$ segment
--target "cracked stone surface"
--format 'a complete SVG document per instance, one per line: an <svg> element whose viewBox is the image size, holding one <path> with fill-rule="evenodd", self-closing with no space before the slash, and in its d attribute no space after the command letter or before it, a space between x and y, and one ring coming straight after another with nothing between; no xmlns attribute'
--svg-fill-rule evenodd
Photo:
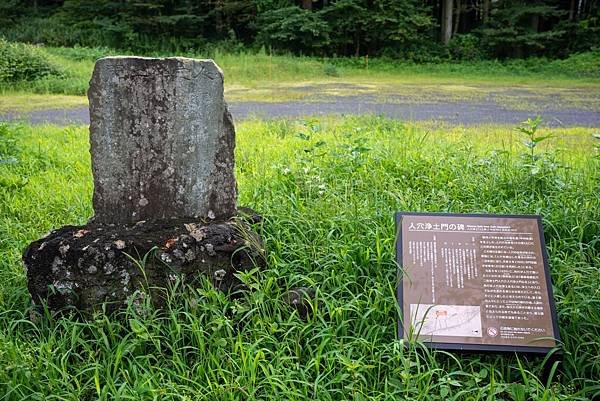
<svg viewBox="0 0 600 401"><path fill-rule="evenodd" d="M143 220L159 220L175 218L204 218L214 220L231 218L235 212L237 196L233 169L234 163L235 129L223 95L223 73L212 60L199 60L184 58L106 57L96 62L88 93L90 112L90 139L94 187L93 201L95 213L94 222L104 224L125 224Z"/></svg>

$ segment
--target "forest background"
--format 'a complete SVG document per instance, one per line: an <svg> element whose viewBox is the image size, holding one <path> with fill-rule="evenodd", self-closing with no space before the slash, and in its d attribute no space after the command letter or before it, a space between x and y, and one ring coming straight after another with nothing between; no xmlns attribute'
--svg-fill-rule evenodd
<svg viewBox="0 0 600 401"><path fill-rule="evenodd" d="M217 47L229 52L249 49L326 57L362 56L391 58L419 62L455 61L536 57L565 58L572 54L596 50L600 40L600 2L595 0L296 0L6 0L0 3L0 35L10 41L37 43L53 46L70 46L105 47L136 52L163 51L204 51Z"/></svg>

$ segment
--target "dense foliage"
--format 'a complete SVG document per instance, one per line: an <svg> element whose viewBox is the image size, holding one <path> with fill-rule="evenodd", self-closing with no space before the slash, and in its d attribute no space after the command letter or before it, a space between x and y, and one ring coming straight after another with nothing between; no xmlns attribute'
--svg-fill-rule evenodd
<svg viewBox="0 0 600 401"><path fill-rule="evenodd" d="M19 43L9 43L0 37L0 83L17 83L23 81L30 81L49 76L62 76L61 71L55 66L49 62L45 54L33 46Z"/></svg>
<svg viewBox="0 0 600 401"><path fill-rule="evenodd" d="M164 50L200 50L216 44L229 50L239 49L242 45L296 53L332 56L389 56L420 61L433 61L441 59L470 59L537 56L563 57L575 52L587 51L600 42L600 5L598 0L359 0L130 0L6 0L0 4L0 34L11 40L41 43L57 46L104 46L135 51Z"/></svg>

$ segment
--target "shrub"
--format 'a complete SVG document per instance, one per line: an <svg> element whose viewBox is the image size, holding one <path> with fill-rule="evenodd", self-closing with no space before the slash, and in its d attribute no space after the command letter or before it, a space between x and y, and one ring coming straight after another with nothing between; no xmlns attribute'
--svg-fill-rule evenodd
<svg viewBox="0 0 600 401"><path fill-rule="evenodd" d="M266 11L258 17L258 25L259 29L256 41L258 45L307 54L316 53L330 44L330 28L318 13L314 13L295 6Z"/></svg>
<svg viewBox="0 0 600 401"><path fill-rule="evenodd" d="M14 83L22 81L31 81L50 76L63 76L62 72L47 59L41 50L34 46L18 43L12 43L0 38L0 83Z"/></svg>
<svg viewBox="0 0 600 401"><path fill-rule="evenodd" d="M324 69L324 74L328 76L337 77L339 76L339 72L335 65L331 64L325 64Z"/></svg>
<svg viewBox="0 0 600 401"><path fill-rule="evenodd" d="M448 49L453 60L468 61L472 61L485 59L486 55L482 50L481 44L479 38L473 34L458 34L450 41Z"/></svg>
<svg viewBox="0 0 600 401"><path fill-rule="evenodd" d="M553 69L557 70L565 74L572 74L574 73L581 76L600 78L600 49L588 52L572 55L566 59L553 61L550 65Z"/></svg>

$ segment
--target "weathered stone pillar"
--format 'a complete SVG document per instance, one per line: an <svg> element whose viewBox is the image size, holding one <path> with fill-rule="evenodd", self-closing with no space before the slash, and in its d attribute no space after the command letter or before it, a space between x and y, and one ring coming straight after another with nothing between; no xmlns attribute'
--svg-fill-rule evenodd
<svg viewBox="0 0 600 401"><path fill-rule="evenodd" d="M91 156L95 187L93 201L95 212L95 223L128 223L144 220L157 220L173 218L194 218L225 219L234 215L236 206L236 186L233 171L235 138L234 127L223 97L223 75L219 67L211 60L197 60L186 58L171 58L163 59L132 57L107 57L97 61L89 88Z"/></svg>
<svg viewBox="0 0 600 401"><path fill-rule="evenodd" d="M157 59L133 57L109 57L97 61L89 88L91 159L95 186L93 198L95 217L85 226L66 226L29 245L23 256L28 279L28 287L35 303L44 302L54 311L71 305L82 311L97 310L103 303L110 311L149 296L160 306L160 289L181 278L188 284L202 277L208 277L217 288L226 291L239 288L241 284L235 273L264 265L260 237L251 231L249 224L260 216L240 219L236 211L236 185L234 175L234 157L235 135L233 123L223 98L223 73L213 61L178 58Z"/></svg>

